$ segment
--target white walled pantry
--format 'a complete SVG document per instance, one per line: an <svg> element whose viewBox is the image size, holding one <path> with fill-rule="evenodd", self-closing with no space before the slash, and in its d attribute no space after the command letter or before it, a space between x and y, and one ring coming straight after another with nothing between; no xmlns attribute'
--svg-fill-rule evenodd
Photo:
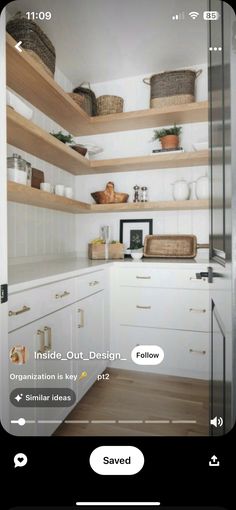
<svg viewBox="0 0 236 510"><path fill-rule="evenodd" d="M156 73L156 68L140 70L138 75L92 82L91 87L96 95L113 94L125 97L124 113L113 115L114 124L107 118L96 118L94 123L72 101L65 92L69 92L79 84L64 74L63 68L57 67L53 80L39 68L28 55L19 56L14 48L14 40L7 34L7 56L9 63L6 85L33 109L33 121L26 121L8 107L8 156L15 152L44 172L45 181L54 185L60 183L73 188L75 200L67 201L37 190L29 190L8 182L9 329L9 345L24 344L29 350L30 360L26 365L25 373L30 374L36 371L51 374L62 371L59 360L35 360L33 353L45 347L53 352L84 351L120 353L121 359L94 359L86 365L88 377L79 384L71 378L63 382L63 387L74 390L76 396L75 409L96 382L99 374L109 369L146 373L146 367L132 363L130 354L136 345L158 345L164 350L164 361L159 365L148 367L148 373L174 377L206 384L209 379L209 304L208 283L205 278L197 279L195 274L207 271L208 251L201 250L195 259L173 260L144 259L139 263L126 259L119 261L91 261L87 259L88 243L99 236L102 225L110 225L112 239L118 240L120 219L153 219L153 234L194 234L199 244L209 244L209 213L207 200L197 200L195 196L181 203L173 200L172 185L176 180L185 179L189 184L208 173L208 151L196 152L192 146L199 142L208 142L208 109L207 50L201 63L179 62L179 69L203 70L196 82L196 103L170 108L164 114L149 109L150 88L143 83L143 77ZM27 422L23 428L12 425L11 432L16 434L51 435L68 416L71 408L29 408L23 413ZM165 161L166 155L152 155L152 150L160 145L151 141L154 127L173 125L175 122L183 127L181 142L185 152ZM103 147L103 152L88 160L77 154L72 157L69 148L63 148L49 139L48 132L60 130L72 133L79 144L92 143ZM103 190L109 180L113 181L117 191L129 193L129 203L123 207L92 205L91 192ZM148 186L150 204L133 204L133 186ZM68 375L81 373L86 367L81 360L72 359L64 362ZM59 387L61 380L36 381L28 380L23 385L30 388ZM129 112L141 112L134 130L128 124L136 121ZM19 73L22 65L29 81L26 87ZM17 407L11 406L11 417L17 420L19 413ZM19 388L23 381L11 380L11 390ZM167 67L176 69L174 52ZM79 126L75 133L68 128L77 122ZM37 94L32 93L34 82L38 82ZM21 374L21 367L16 367L16 372ZM64 116L67 107L70 114Z"/></svg>

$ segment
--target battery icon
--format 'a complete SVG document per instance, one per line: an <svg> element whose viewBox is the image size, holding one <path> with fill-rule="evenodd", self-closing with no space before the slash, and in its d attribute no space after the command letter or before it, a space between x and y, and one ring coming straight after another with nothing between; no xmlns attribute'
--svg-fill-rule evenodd
<svg viewBox="0 0 236 510"><path fill-rule="evenodd" d="M204 11L203 15L203 19L207 21L215 21L219 19L220 17L220 13L217 11Z"/></svg>

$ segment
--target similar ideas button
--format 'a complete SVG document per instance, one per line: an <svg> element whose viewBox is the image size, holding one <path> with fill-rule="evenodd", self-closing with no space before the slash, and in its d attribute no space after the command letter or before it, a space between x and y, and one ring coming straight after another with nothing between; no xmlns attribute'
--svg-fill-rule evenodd
<svg viewBox="0 0 236 510"><path fill-rule="evenodd" d="M131 446L102 446L95 449L90 456L89 462L91 467L97 474L104 475L133 475L139 472L142 468L144 464L144 457L142 452L138 448Z"/></svg>

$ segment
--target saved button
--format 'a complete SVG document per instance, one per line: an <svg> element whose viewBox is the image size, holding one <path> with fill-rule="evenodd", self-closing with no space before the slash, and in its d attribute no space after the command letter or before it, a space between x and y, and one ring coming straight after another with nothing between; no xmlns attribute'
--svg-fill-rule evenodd
<svg viewBox="0 0 236 510"><path fill-rule="evenodd" d="M144 464L144 457L142 452L138 448L131 446L102 446L95 449L90 456L89 462L91 467L97 474L104 475L132 475L138 473L142 468Z"/></svg>

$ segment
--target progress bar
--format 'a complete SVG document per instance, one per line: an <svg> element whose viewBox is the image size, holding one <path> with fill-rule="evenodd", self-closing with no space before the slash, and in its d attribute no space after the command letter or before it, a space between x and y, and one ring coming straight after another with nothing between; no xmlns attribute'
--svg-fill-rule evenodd
<svg viewBox="0 0 236 510"><path fill-rule="evenodd" d="M76 505L79 506L160 506L160 502L76 502Z"/></svg>

